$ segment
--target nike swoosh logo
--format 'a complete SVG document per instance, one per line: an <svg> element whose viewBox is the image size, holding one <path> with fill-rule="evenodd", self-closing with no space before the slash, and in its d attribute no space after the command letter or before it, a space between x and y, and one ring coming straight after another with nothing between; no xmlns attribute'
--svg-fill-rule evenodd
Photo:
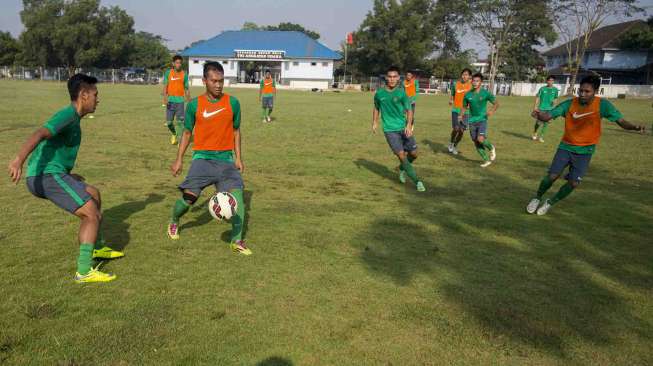
<svg viewBox="0 0 653 366"><path fill-rule="evenodd" d="M270 85L274 84L271 82L269 83L265 83L264 85L268 86L266 85Z"/></svg>
<svg viewBox="0 0 653 366"><path fill-rule="evenodd" d="M581 114L579 114L576 112L574 112L572 116L574 120L575 119L578 119L591 114L595 112L589 112Z"/></svg>
<svg viewBox="0 0 653 366"><path fill-rule="evenodd" d="M182 79L180 78L171 78L170 80L173 81Z"/></svg>
<svg viewBox="0 0 653 366"><path fill-rule="evenodd" d="M457 93L461 93L466 92L466 90L456 90Z"/></svg>
<svg viewBox="0 0 653 366"><path fill-rule="evenodd" d="M223 108L219 109L208 114L206 110L203 112L203 116L204 118L208 118L219 113L225 109L226 108Z"/></svg>

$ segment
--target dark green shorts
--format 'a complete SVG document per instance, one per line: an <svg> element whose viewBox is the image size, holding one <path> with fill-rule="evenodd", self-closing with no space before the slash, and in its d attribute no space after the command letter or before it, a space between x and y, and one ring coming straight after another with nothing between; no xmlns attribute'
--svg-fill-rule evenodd
<svg viewBox="0 0 653 366"><path fill-rule="evenodd" d="M49 174L27 177L26 181L28 189L34 196L49 200L59 207L71 213L74 213L93 197L86 191L87 185L67 174L63 173L57 174Z"/></svg>
<svg viewBox="0 0 653 366"><path fill-rule="evenodd" d="M179 186L179 190L188 190L198 197L203 189L213 184L218 192L226 192L235 189L243 189L243 181L240 172L236 167L234 163L220 160L198 159L194 159L189 170L185 180Z"/></svg>

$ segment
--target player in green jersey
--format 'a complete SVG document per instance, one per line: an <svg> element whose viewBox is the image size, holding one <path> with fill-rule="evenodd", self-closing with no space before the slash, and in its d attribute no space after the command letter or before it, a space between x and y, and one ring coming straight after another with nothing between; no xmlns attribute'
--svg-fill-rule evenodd
<svg viewBox="0 0 653 366"><path fill-rule="evenodd" d="M166 70L164 74L163 87L163 105L166 106L166 125L171 133L170 141L173 145L177 143L183 131L184 113L184 101L190 101L190 96L188 75L182 69L182 64L183 58L179 55L173 56L173 68ZM177 126L175 127L174 122L175 116L177 121Z"/></svg>
<svg viewBox="0 0 653 366"><path fill-rule="evenodd" d="M558 97L560 91L553 84L555 80L553 76L548 76L546 80L547 85L540 88L536 96L534 108L534 111L541 112L548 112L553 109L555 101ZM533 132L532 139L544 142L544 136L548 127L548 120L547 122L536 119Z"/></svg>
<svg viewBox="0 0 653 366"><path fill-rule="evenodd" d="M23 164L30 154L26 175L28 189L35 196L49 200L59 207L79 217L81 221L79 232L80 251L77 261L77 269L74 279L77 283L98 282L106 282L116 279L115 275L100 272L93 264L93 259L109 259L123 257L124 253L113 250L105 245L100 232L102 218L100 193L98 189L85 183L84 178L71 172L74 166L81 141L81 131L80 120L85 116L94 112L99 101L96 78L81 74L76 74L69 79L67 85L71 100L71 104L58 111L40 128L33 133L22 146L14 160L9 165L9 173L12 181L17 184L23 174Z"/></svg>
<svg viewBox="0 0 653 366"><path fill-rule="evenodd" d="M470 135L475 144L477 151L484 161L480 167L488 167L496 157L496 149L487 138L487 124L489 117L495 113L499 106L498 102L493 94L487 90L482 88L483 75L479 73L475 73L472 78L472 90L465 95L462 108L458 118L461 122L468 108L470 112L468 121L469 125ZM488 102L492 103L493 107L488 111L486 107ZM489 157L485 150L489 150Z"/></svg>
<svg viewBox="0 0 653 366"><path fill-rule="evenodd" d="M387 141L390 147L399 160L400 164L400 173L399 180L404 184L406 174L415 183L418 191L422 192L426 190L423 183L419 179L411 163L417 158L417 145L413 133L413 114L411 106L411 100L406 94L403 88L399 86L399 69L393 66L388 69L386 76L386 86L377 90L374 96L374 103L372 129L375 134L378 127L379 114L381 117L383 130Z"/></svg>

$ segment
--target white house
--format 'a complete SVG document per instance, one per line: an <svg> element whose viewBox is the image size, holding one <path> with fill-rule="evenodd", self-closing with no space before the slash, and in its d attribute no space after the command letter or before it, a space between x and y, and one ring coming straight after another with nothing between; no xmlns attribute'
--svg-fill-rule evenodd
<svg viewBox="0 0 653 366"><path fill-rule="evenodd" d="M334 61L340 59L340 55L332 50L301 32L293 31L226 31L213 38L199 43L183 51L181 55L188 58L189 70L189 79L193 85L201 85L203 64L208 61L216 61L222 63L225 70L226 85L254 83L258 83L265 71L269 70L280 85L284 85L291 88L304 89L318 88L326 90L333 81Z"/></svg>

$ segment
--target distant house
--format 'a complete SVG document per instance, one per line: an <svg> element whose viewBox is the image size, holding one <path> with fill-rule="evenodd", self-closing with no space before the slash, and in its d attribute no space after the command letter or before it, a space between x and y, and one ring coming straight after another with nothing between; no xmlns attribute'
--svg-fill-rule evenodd
<svg viewBox="0 0 653 366"><path fill-rule="evenodd" d="M646 22L641 19L602 27L593 32L588 47L582 60L579 76L597 73L604 79L609 79L611 84L651 84L653 80L653 52L649 50L623 50L619 48L618 38L627 31L636 27L647 26ZM542 54L546 61L545 70L560 82L565 82L569 74L567 70L567 43L547 51ZM574 39L571 43L574 50L578 39Z"/></svg>
<svg viewBox="0 0 653 366"><path fill-rule="evenodd" d="M474 68L475 72L478 72L482 74L486 74L489 70L489 63L487 59L481 59L474 62L470 65Z"/></svg>

